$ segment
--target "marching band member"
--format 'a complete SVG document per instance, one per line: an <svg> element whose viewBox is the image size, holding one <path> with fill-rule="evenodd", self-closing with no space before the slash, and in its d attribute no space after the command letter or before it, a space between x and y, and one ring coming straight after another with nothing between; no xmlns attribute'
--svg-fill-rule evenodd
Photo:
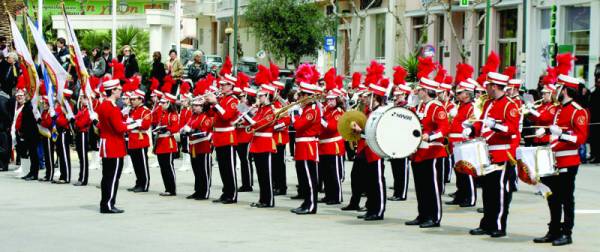
<svg viewBox="0 0 600 252"><path fill-rule="evenodd" d="M53 181L54 175L54 158L55 142L53 141L51 132L53 127L52 118L49 105L48 97L45 90L45 86L42 81L40 84L40 93L42 104L42 108L41 117L38 121L38 128L41 133L42 137L44 158L45 172L45 176L39 180L43 182Z"/></svg>
<svg viewBox="0 0 600 252"><path fill-rule="evenodd" d="M540 105L536 107L534 104L527 104L523 114L528 114L530 119L535 126L540 126L544 127L552 125L555 116L559 106L555 105L553 96L556 91L555 85L551 84L544 85L542 91L542 100ZM538 128L535 132L533 142L535 146L542 146L550 144L550 136L546 132L546 128Z"/></svg>
<svg viewBox="0 0 600 252"><path fill-rule="evenodd" d="M80 172L79 173L78 182L73 185L76 186L83 186L87 185L89 174L88 146L89 142L89 132L92 122L88 108L91 105L85 96L82 91L80 94L79 110L75 117L75 121L74 125L76 134L77 134L75 138L76 144L77 155L79 159Z"/></svg>
<svg viewBox="0 0 600 252"><path fill-rule="evenodd" d="M30 166L29 172L22 179L29 181L38 179L39 167L40 169L39 159L37 153L37 149L40 138L36 125L36 120L33 106L34 106L28 96L24 81L19 80L16 87L16 94L15 94L17 110L15 115L13 116L15 125L14 127L16 135L19 139L19 145L22 145L22 149L28 153Z"/></svg>
<svg viewBox="0 0 600 252"><path fill-rule="evenodd" d="M447 153L443 143L444 139L448 132L449 127L448 116L443 106L436 98L439 83L433 80L427 78L427 74L422 74L417 91L420 102L416 110L422 124L422 142L415 153L411 158L411 164L413 171L416 192L418 204L418 215L416 219L405 223L407 225L418 225L423 228L439 227L442 218L441 195L443 188L443 169L442 162L444 157L447 157Z"/></svg>
<svg viewBox="0 0 600 252"><path fill-rule="evenodd" d="M559 174L555 176L542 177L541 181L551 189L552 193L547 199L551 217L548 233L543 237L533 239L537 243L547 243L551 242L555 246L567 245L572 243L572 230L574 226L574 199L575 181L579 166L581 162L578 152L579 147L586 142L588 135L588 130L589 116L587 111L580 105L574 101L577 97L579 84L578 79L562 74L558 78L558 99L561 104L558 108L552 124L549 129L551 136L550 135L551 146L556 159ZM560 223L562 218L564 218L564 222Z"/></svg>
<svg viewBox="0 0 600 252"><path fill-rule="evenodd" d="M210 108L209 104L205 103L201 95L204 95L207 88L210 83L206 83L202 84L198 82L194 90L194 96L197 96L192 101L192 115L186 126L183 127L183 131L189 136L189 153L191 160L192 169L195 178L194 187L194 193L186 197L187 199L204 200L208 199L210 194L212 161L211 151L212 152L211 142L213 123L213 119L206 114Z"/></svg>
<svg viewBox="0 0 600 252"><path fill-rule="evenodd" d="M123 213L124 211L115 207L116 198L118 190L119 180L123 167L123 159L126 154L126 147L124 135L126 131L138 126L137 123L126 125L120 116L114 116L120 114L121 110L117 107L116 102L121 96L122 89L119 84L119 80L110 80L103 83L104 91L107 97L98 108L97 112L98 116L98 127L100 134L100 147L99 151L102 158L102 170L100 212L112 214L115 213Z"/></svg>
<svg viewBox="0 0 600 252"><path fill-rule="evenodd" d="M448 136L450 152L451 153L456 143L459 143L469 139L467 135L465 138L462 133L464 129L463 122L474 118L474 107L473 103L474 93L476 86L472 83L465 81L460 81L456 89L456 97L459 102L459 104L449 112L449 116L453 118L450 127ZM470 207L475 206L476 202L477 194L474 178L468 174L456 173L456 185L457 189L454 195L454 199L445 203L448 205L458 205L461 207Z"/></svg>
<svg viewBox="0 0 600 252"><path fill-rule="evenodd" d="M269 84L262 84L257 94L257 98L259 106L255 116L249 122L252 126L248 126L247 130L252 131L253 135L250 145L249 151L253 157L257 171L260 193L259 201L256 203L251 203L251 207L264 208L269 208L274 207L274 201L272 173L272 154L276 152L275 140L273 138L273 127L275 118L274 111L274 107L271 103L276 90L277 89Z"/></svg>
<svg viewBox="0 0 600 252"><path fill-rule="evenodd" d="M394 201L405 201L407 197L409 181L409 176L410 158L401 158L399 159L390 159L393 177L394 178L393 189L394 189L393 196L388 198L387 200ZM403 82L402 83L398 83L393 92L395 98L394 102L394 106L399 107L407 107L408 105L407 96L411 94L413 90ZM396 82L396 78L394 78L394 82Z"/></svg>
<svg viewBox="0 0 600 252"><path fill-rule="evenodd" d="M249 77L241 72L239 72L237 78L236 87L234 87L234 93L238 94L240 102L238 105L238 109L241 114L238 119L236 119L236 134L238 143L235 149L240 161L240 165L242 185L238 188L238 192L249 192L253 191L253 183L254 179L253 172L253 167L249 152L250 142L252 138L252 134L246 131L246 127L250 125L247 121L255 115L257 107L255 105L256 90L248 88ZM260 85L261 83L255 82L255 84ZM259 76L260 72L255 75Z"/></svg>
<svg viewBox="0 0 600 252"><path fill-rule="evenodd" d="M444 77L443 81L439 81L440 87L438 93L438 98L447 113L457 106L453 101L452 82L452 77L448 75ZM442 193L446 192L445 191L445 184L450 183L453 169L452 164L453 162L451 154L442 159L443 171L442 175L443 177L442 182L443 180L442 187ZM449 116L449 120L453 119Z"/></svg>
<svg viewBox="0 0 600 252"><path fill-rule="evenodd" d="M143 105L145 94L142 90L138 89L133 91L130 100L132 108L129 114L129 118L134 122L138 122L140 126L129 131L129 140L127 144L128 151L136 177L135 185L131 188L127 191L140 192L147 192L150 184L150 172L148 162L148 149L150 145L150 138L147 133L147 130L150 129L152 119L151 111Z"/></svg>
<svg viewBox="0 0 600 252"><path fill-rule="evenodd" d="M234 76L227 73L219 83L222 96L218 100L214 93L208 93L206 96L206 101L213 106L209 115L214 118L213 144L216 150L218 167L223 185L222 194L219 198L212 202L227 204L237 203L237 187L235 147L237 144L237 138L235 132L235 128L232 124L238 115L238 100L233 94L233 88L237 80Z"/></svg>
<svg viewBox="0 0 600 252"><path fill-rule="evenodd" d="M192 114L191 101L190 85L191 80L184 80L181 84L179 88L180 96L180 103L179 120L181 125L187 124L190 119ZM186 171L191 170L191 160L189 160L190 156L188 155L182 155L182 161L178 170L181 171ZM188 136L180 136L180 148L182 153L189 153Z"/></svg>
<svg viewBox="0 0 600 252"><path fill-rule="evenodd" d="M319 162L318 167L320 176L323 181L325 190L325 197L319 201L330 205L339 204L343 201L342 196L342 178L344 166L345 144L337 129L337 122L344 112L344 104L341 98L342 93L337 85L339 81L342 77L335 76L336 73L333 67L325 76L326 88L328 91L326 98L325 110L321 119L321 132L319 136ZM329 73L332 77L328 78Z"/></svg>
<svg viewBox="0 0 600 252"><path fill-rule="evenodd" d="M318 135L321 129L320 119L321 117L321 112L314 101L300 105L301 112L297 115L298 110L294 111L294 115L291 120L296 132L295 151L294 155L296 170L298 174L299 186L299 193L304 200L300 207L291 210L291 212L301 215L308 214L316 214L317 210L317 198L318 194L317 190L318 182L317 174L318 150ZM296 73L296 80L299 84L300 93L298 95L298 99L308 99L313 95L318 95L321 89L315 84L319 74L318 72L313 72L312 68L307 64L303 64L298 69Z"/></svg>
<svg viewBox="0 0 600 252"><path fill-rule="evenodd" d="M288 114L280 117L275 124L273 135L275 141L277 152L272 155L273 177L274 195L287 195L286 163L285 163L286 149L286 145L290 143L290 151L293 151L293 143L291 143L291 136L294 132L290 133L291 118ZM270 61L269 66L271 77L271 85L277 88L273 98L273 104L275 109L279 109L290 102L280 96L285 88L285 83L281 82L279 76L279 67Z"/></svg>
<svg viewBox="0 0 600 252"><path fill-rule="evenodd" d="M63 111L61 104L57 102L55 106L56 118L56 126L58 131L58 135L56 143L57 151L57 155L59 159L60 176L58 181L52 183L63 184L70 183L71 173L71 162L70 153L71 131L70 127L69 118L67 118L66 111ZM64 96L64 106L71 106L68 102L69 98L72 94L71 90L65 88L63 92Z"/></svg>
<svg viewBox="0 0 600 252"><path fill-rule="evenodd" d="M489 235L494 238L506 236L506 226L509 208L515 183L516 176L514 167L509 161L515 154L516 150L512 144L514 140L512 136L518 134L520 113L517 104L508 98L504 90L509 80L509 76L490 71L487 75L486 91L491 98L484 103L481 120L471 125L469 121L465 121L464 125L467 126L462 134L469 136L480 136L486 139L493 168L486 170L487 174L479 178L482 184L484 208L484 215L478 228L470 230L470 235Z"/></svg>
<svg viewBox="0 0 600 252"><path fill-rule="evenodd" d="M179 133L179 118L175 106L176 97L170 93L164 93L164 94L159 103L162 108L161 118L159 118L157 127L153 131L157 136L156 144L154 148L154 152L157 156L165 189L165 192L158 194L161 196L176 196L176 176L173 161L173 154L179 150L173 134Z"/></svg>

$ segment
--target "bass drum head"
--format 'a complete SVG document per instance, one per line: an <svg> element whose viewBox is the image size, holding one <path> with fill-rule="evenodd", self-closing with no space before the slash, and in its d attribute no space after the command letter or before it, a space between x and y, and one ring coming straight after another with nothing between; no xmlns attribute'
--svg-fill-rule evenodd
<svg viewBox="0 0 600 252"><path fill-rule="evenodd" d="M413 154L417 149L421 142L422 131L420 121L418 117L415 113L408 109L400 107L384 107L373 112L367 123L366 130L367 143L371 149L381 157L390 158L404 158Z"/></svg>

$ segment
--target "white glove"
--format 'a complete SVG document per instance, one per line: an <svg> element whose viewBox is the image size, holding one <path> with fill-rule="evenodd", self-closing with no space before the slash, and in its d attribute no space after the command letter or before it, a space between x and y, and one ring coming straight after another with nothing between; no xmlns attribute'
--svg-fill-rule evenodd
<svg viewBox="0 0 600 252"><path fill-rule="evenodd" d="M74 119L74 115L70 113L68 113L67 115L66 113L66 118L69 120Z"/></svg>
<svg viewBox="0 0 600 252"><path fill-rule="evenodd" d="M132 130L138 127L140 125L136 125L138 124L134 122L135 123L128 124L127 127L128 130Z"/></svg>
<svg viewBox="0 0 600 252"><path fill-rule="evenodd" d="M524 106L530 110L534 109L535 107L533 103L528 103Z"/></svg>
<svg viewBox="0 0 600 252"><path fill-rule="evenodd" d="M97 113L90 113L90 120L93 120L91 121L96 120L98 119L98 117Z"/></svg>
<svg viewBox="0 0 600 252"><path fill-rule="evenodd" d="M187 125L182 128L182 132L189 133L191 130L191 128Z"/></svg>
<svg viewBox="0 0 600 252"><path fill-rule="evenodd" d="M549 128L552 135L553 136L557 136L557 137L561 135L563 132L561 128L559 126L555 125L551 125L550 128Z"/></svg>
<svg viewBox="0 0 600 252"><path fill-rule="evenodd" d="M472 129L468 127L466 128L464 128L462 132L463 137L465 138L469 138L472 132Z"/></svg>
<svg viewBox="0 0 600 252"><path fill-rule="evenodd" d="M449 116L451 117L455 117L457 115L458 111L459 110L455 107L453 108L449 111Z"/></svg>
<svg viewBox="0 0 600 252"><path fill-rule="evenodd" d="M126 120L126 123L129 124L133 123L135 121L131 118L129 116Z"/></svg>
<svg viewBox="0 0 600 252"><path fill-rule="evenodd" d="M139 125L141 126L142 123L142 119L136 119L135 122Z"/></svg>
<svg viewBox="0 0 600 252"><path fill-rule="evenodd" d="M125 115L129 114L130 108L129 106L125 106L121 111L122 114Z"/></svg>
<svg viewBox="0 0 600 252"><path fill-rule="evenodd" d="M471 121L467 120L463 121L461 125L462 125L463 128L468 128L472 127L473 123Z"/></svg>
<svg viewBox="0 0 600 252"><path fill-rule="evenodd" d="M535 136L537 137L541 137L545 135L546 133L545 129L543 128L538 128L535 132Z"/></svg>
<svg viewBox="0 0 600 252"><path fill-rule="evenodd" d="M321 125L326 128L328 125L327 121L322 118L321 121Z"/></svg>
<svg viewBox="0 0 600 252"><path fill-rule="evenodd" d="M41 117L41 115L39 111L35 109L33 111L34 117L36 120L36 121L40 119Z"/></svg>
<svg viewBox="0 0 600 252"><path fill-rule="evenodd" d="M483 122L485 126L489 128L493 128L496 124L496 123L495 119L491 118L485 118Z"/></svg>

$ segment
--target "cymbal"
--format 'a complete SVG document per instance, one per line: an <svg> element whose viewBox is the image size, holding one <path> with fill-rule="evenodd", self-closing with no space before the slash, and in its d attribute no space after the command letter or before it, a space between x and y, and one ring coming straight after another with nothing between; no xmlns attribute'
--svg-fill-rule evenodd
<svg viewBox="0 0 600 252"><path fill-rule="evenodd" d="M354 121L363 129L365 128L367 117L364 113L356 110L351 110L346 112L339 118L337 127L339 132L343 139L354 142L360 140L360 133L355 132L351 127L351 123Z"/></svg>

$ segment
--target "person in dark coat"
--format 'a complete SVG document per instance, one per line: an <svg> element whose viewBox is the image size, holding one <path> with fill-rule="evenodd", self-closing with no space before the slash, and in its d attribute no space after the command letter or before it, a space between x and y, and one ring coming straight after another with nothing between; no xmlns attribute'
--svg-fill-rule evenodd
<svg viewBox="0 0 600 252"><path fill-rule="evenodd" d="M5 118L8 120L0 120L0 171L8 171L8 165L10 161L10 156L12 139L11 138L10 132L12 121L10 110L10 96L2 90L0 88L0 118Z"/></svg>
<svg viewBox="0 0 600 252"><path fill-rule="evenodd" d="M13 89L16 85L17 79L20 74L20 68L17 62L18 56L14 53L10 52L5 60L0 61L0 89L10 96L12 96Z"/></svg>
<svg viewBox="0 0 600 252"><path fill-rule="evenodd" d="M595 77L595 88L591 93L589 99L589 106L588 108L590 112L590 123L592 123L589 130L590 134L588 141L589 141L591 150L590 149L591 156L590 163L600 163L600 124L600 106L600 102L590 102L593 101L598 101L600 98L600 75Z"/></svg>
<svg viewBox="0 0 600 252"><path fill-rule="evenodd" d="M135 54L133 54L132 49L129 45L125 45L122 50L122 54L118 56L118 61L124 65L125 71L125 77L127 78L131 78L134 74L139 73L139 68L138 63L136 59Z"/></svg>
<svg viewBox="0 0 600 252"><path fill-rule="evenodd" d="M26 154L30 161L30 166L29 173L21 178L28 181L32 180L37 181L40 166L39 163L39 158L37 154L37 148L39 144L40 138L39 132L37 126L37 119L35 118L31 101L26 98L27 94L21 89L17 91L16 101L23 106L22 110L20 111L20 115L14 116L16 121L18 116L20 121L16 126L16 130L18 140L17 143L23 151L22 154ZM20 157L24 159L24 156Z"/></svg>
<svg viewBox="0 0 600 252"><path fill-rule="evenodd" d="M158 80L160 84L159 85L159 90L162 86L163 80L166 74L164 63L161 62L161 54L158 50L153 53L153 60L150 78L154 78Z"/></svg>

